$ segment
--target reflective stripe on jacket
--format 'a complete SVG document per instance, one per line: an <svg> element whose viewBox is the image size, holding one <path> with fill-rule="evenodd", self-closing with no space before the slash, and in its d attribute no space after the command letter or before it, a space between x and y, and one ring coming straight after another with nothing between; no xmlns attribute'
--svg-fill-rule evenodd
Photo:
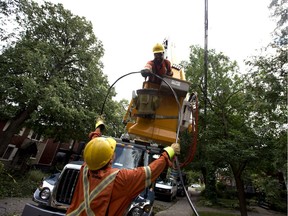
<svg viewBox="0 0 288 216"><path fill-rule="evenodd" d="M88 212L92 211L95 216L122 216L134 198L153 182L154 182L167 166L171 166L172 164L166 152L163 152L159 159L152 162L149 166L132 169L121 169L117 174L115 179L99 192L93 200L91 194L94 189L104 181L106 181L107 176L115 172L116 169L110 167L104 170L99 170L95 177L92 172L88 170L87 173L89 184L89 188L85 188L90 191L89 195L83 192L84 181L83 180L84 164L81 168L77 184L73 197L72 202L67 212L68 215L76 210L83 205L84 197L86 197L85 203L89 203L87 205ZM82 211L78 216L91 216L85 212L87 211Z"/></svg>
<svg viewBox="0 0 288 216"><path fill-rule="evenodd" d="M108 206L111 194L104 193L100 194L104 190L110 190L113 188L114 180L116 176L119 171L118 169L114 169L108 170L112 172L107 172L105 176L102 180L98 185L93 184L90 180L94 178L92 174L90 173L86 164L84 164L81 168L79 177L76 189L73 198L72 203L69 209L66 214L69 216L88 215L90 216L97 215L105 210L109 207ZM94 211L96 206L93 204L96 199L106 200L107 201L102 208L103 210L99 210L98 214ZM82 190L80 189L82 185ZM77 190L77 195L75 196Z"/></svg>

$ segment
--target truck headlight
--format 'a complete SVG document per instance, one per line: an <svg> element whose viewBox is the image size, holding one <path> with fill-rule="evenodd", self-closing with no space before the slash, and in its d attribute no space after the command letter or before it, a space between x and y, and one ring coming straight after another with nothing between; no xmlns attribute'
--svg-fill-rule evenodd
<svg viewBox="0 0 288 216"><path fill-rule="evenodd" d="M143 209L145 211L143 212L149 213L151 210L152 206L148 204L149 205L145 205Z"/></svg>
<svg viewBox="0 0 288 216"><path fill-rule="evenodd" d="M51 193L49 188L43 188L40 193L39 195L41 199L45 200L49 199Z"/></svg>
<svg viewBox="0 0 288 216"><path fill-rule="evenodd" d="M131 216L141 216L143 214L143 210L141 208L137 207L136 207L132 209L131 212Z"/></svg>

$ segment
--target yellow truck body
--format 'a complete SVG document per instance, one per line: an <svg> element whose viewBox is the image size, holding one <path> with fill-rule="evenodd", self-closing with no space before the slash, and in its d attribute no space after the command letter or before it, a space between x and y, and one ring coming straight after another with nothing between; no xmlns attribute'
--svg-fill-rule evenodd
<svg viewBox="0 0 288 216"><path fill-rule="evenodd" d="M145 81L143 83L142 89L137 90L137 95L131 101L123 121L126 123L126 129L129 135L137 137L145 141L153 142L164 145L171 145L171 143L176 142L177 136L177 131L179 124L181 129L189 127L190 124L188 119L183 119L183 102L185 101L190 84L185 79L184 71L179 67L172 66L173 76L174 77L164 76L160 85Z"/></svg>

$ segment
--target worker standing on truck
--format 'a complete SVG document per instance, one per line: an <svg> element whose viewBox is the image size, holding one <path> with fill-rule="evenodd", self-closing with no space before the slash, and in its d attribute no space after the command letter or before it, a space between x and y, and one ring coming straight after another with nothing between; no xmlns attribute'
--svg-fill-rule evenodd
<svg viewBox="0 0 288 216"><path fill-rule="evenodd" d="M171 63L168 59L164 59L164 47L162 44L158 43L153 47L154 59L152 60L147 62L144 69L142 70L141 71L142 76L146 78L148 75L148 82L159 84L161 83L161 79L157 78L157 77L152 75L152 73L156 74L160 76L166 75L168 76L172 76L173 74L172 70L171 69Z"/></svg>
<svg viewBox="0 0 288 216"><path fill-rule="evenodd" d="M180 145L174 142L171 146L165 147L163 152L158 159L149 164L149 166L134 168L136 169L122 169L112 168L112 161L114 158L114 153L116 146L116 141L112 138L96 137L87 144L84 150L84 159L85 163L82 165L75 190L70 207L68 209L66 215L71 216L84 216L88 215L107 216L123 216L129 205L135 197L153 182L155 181L165 168L172 165L171 161L175 154L180 154Z"/></svg>

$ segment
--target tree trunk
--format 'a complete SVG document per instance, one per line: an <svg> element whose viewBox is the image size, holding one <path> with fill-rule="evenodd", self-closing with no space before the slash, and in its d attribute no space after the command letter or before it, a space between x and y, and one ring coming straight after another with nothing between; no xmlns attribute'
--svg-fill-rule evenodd
<svg viewBox="0 0 288 216"><path fill-rule="evenodd" d="M206 168L207 173L206 174L206 183L208 184L205 184L205 197L210 200L213 204L216 204L217 202L216 182L215 169L212 165L207 165Z"/></svg>
<svg viewBox="0 0 288 216"><path fill-rule="evenodd" d="M4 130L0 137L0 157L2 157L12 138L14 134L17 134L21 128L23 124L26 120L30 118L31 114L36 110L37 106L35 105L28 107L27 109L23 109L20 111L18 113L15 117L10 120L11 122L10 124L5 131Z"/></svg>
<svg viewBox="0 0 288 216"><path fill-rule="evenodd" d="M232 169L233 175L234 173L234 178L236 183L237 191L238 195L239 205L241 216L247 216L247 206L245 194L243 180L242 182L241 176L245 166L246 165L242 164L241 163L240 168L237 169L236 166L234 166L230 164L230 165Z"/></svg>
<svg viewBox="0 0 288 216"><path fill-rule="evenodd" d="M207 185L207 171L206 167L202 166L201 168L201 172L203 177L204 184Z"/></svg>

